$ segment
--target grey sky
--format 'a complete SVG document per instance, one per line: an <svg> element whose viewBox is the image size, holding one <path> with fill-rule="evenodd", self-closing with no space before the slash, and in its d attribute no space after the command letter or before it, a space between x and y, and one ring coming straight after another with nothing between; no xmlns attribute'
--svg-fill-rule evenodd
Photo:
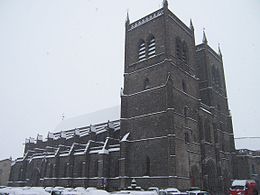
<svg viewBox="0 0 260 195"><path fill-rule="evenodd" d="M0 0L0 136L0 158L17 157L22 155L24 139L31 136L36 137L37 132L46 136L48 131L53 131L61 120L62 112L67 118L120 104L120 88L123 84L124 34L124 25L127 8L129 12L131 22L161 7L162 0L58 0ZM260 53L260 0L220 0L216 1L200 0L169 0L169 8L184 22L189 26L189 18L193 19L197 44L201 42L203 28L205 28L209 44L216 50L219 42L222 49L230 107L233 117L234 132L236 137L245 136L260 136L258 121L260 117L259 101L260 97L259 87Z"/></svg>

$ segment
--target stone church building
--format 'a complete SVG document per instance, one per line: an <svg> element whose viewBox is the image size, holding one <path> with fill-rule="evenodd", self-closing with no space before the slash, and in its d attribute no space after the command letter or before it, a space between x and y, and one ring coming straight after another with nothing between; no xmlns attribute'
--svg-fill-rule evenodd
<svg viewBox="0 0 260 195"><path fill-rule="evenodd" d="M64 130L60 132L49 133L45 140L39 135L36 140L27 139L23 157L17 159L12 166L9 185L14 186L23 186L27 185L40 186L81 186L85 187L92 186L105 187L109 189L122 189L128 187L134 177L139 186L145 189L151 186L157 186L161 188L176 187L183 190L195 186L214 192L225 192L233 175L232 160L235 153L234 140L231 115L229 110L222 57L220 50L216 52L208 45L205 33L201 44L195 45L194 29L192 23L188 27L168 9L168 1L164 0L162 8L136 21L131 23L128 16L125 25L125 46L124 87L121 93L121 116L118 120Z"/></svg>

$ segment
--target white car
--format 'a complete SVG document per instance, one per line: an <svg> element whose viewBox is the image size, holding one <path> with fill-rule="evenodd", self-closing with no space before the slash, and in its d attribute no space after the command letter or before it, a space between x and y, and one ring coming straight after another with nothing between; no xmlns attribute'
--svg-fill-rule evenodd
<svg viewBox="0 0 260 195"><path fill-rule="evenodd" d="M124 191L115 192L111 194L120 195L158 195L156 191L141 191L127 190L122 190Z"/></svg>
<svg viewBox="0 0 260 195"><path fill-rule="evenodd" d="M181 192L176 188L166 188L168 189L161 190L159 191L159 195L187 195L187 193L185 192Z"/></svg>
<svg viewBox="0 0 260 195"><path fill-rule="evenodd" d="M190 191L186 192L189 194L187 195L210 195L209 192L205 191L197 190L193 190L195 191Z"/></svg>

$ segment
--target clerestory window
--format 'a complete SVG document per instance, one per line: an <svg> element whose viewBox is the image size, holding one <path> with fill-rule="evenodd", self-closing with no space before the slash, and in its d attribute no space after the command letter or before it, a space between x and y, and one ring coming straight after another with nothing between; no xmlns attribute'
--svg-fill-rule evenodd
<svg viewBox="0 0 260 195"><path fill-rule="evenodd" d="M184 134L184 139L186 144L190 143L190 139L189 134L190 133L186 132Z"/></svg>
<svg viewBox="0 0 260 195"><path fill-rule="evenodd" d="M182 54L181 49L182 51L181 47L182 49L181 42L181 41L179 37L177 37L176 40L176 56L178 59L182 59Z"/></svg>
<svg viewBox="0 0 260 195"><path fill-rule="evenodd" d="M144 89L148 89L150 86L150 82L148 78L147 77L144 81Z"/></svg>
<svg viewBox="0 0 260 195"><path fill-rule="evenodd" d="M188 61L188 49L187 45L185 41L183 41L182 46L182 59L186 64Z"/></svg>

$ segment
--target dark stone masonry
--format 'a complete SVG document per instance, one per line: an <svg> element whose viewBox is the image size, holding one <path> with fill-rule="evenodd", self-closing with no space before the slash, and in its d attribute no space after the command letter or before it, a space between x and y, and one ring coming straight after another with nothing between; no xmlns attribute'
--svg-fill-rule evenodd
<svg viewBox="0 0 260 195"><path fill-rule="evenodd" d="M145 189L151 186L157 186L161 188L176 187L183 190L196 186L212 192L225 192L229 186L234 174L231 160L235 158L235 152L232 119L229 111L222 57L220 50L216 52L208 45L205 33L203 35L203 43L195 45L194 30L191 20L189 28L167 8L169 3L165 0L162 8L131 24L127 16L125 27L125 49L124 86L121 96L121 116L119 120L58 132L49 134L46 140L39 136L36 141L28 139L25 145L24 155L16 160L12 167L9 185L14 186L81 186L86 187L90 186L105 187L110 190L127 188L134 177L139 186Z"/></svg>

